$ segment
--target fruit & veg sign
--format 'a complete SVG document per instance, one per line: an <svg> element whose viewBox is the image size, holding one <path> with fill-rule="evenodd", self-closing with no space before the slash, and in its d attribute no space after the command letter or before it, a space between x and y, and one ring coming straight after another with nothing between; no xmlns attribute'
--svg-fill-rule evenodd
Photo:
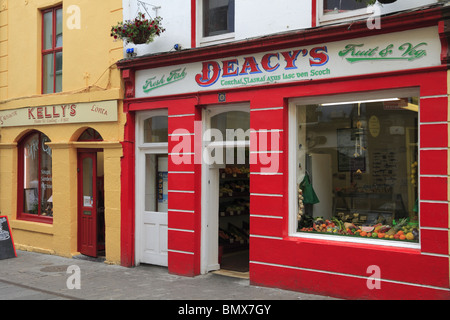
<svg viewBox="0 0 450 320"><path fill-rule="evenodd" d="M283 50L277 50L227 58L137 71L136 76L136 98L175 94L279 83L330 78L427 67L440 65L440 43L437 27L429 27L416 30L327 43Z"/></svg>

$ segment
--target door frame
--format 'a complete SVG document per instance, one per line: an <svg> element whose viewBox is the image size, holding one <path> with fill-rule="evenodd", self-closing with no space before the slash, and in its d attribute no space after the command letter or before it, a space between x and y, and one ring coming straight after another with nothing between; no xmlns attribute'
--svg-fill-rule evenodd
<svg viewBox="0 0 450 320"><path fill-rule="evenodd" d="M210 165L209 161L205 161L205 151L208 146L213 147L223 147L224 149L233 147L250 147L250 141L238 141L231 143L224 141L221 143L214 142L206 144L204 137L206 130L211 129L211 118L216 115L232 111L250 112L250 103L239 103L241 104L219 105L214 105L208 106L202 110L202 117L203 121L202 128L202 160L201 205L202 209L201 226L201 231L200 270L201 274L205 274L211 271L219 269L220 265L218 261L218 231L219 227L218 210L217 217L207 214L212 210L218 209L219 193L219 169L224 167L225 164L214 164ZM206 156L210 154L206 151ZM212 231L209 230L210 226L211 225Z"/></svg>
<svg viewBox="0 0 450 320"><path fill-rule="evenodd" d="M159 110L136 112L135 134L136 132L135 139L136 143L135 148L135 166L136 170L135 179L135 245L135 265L138 266L142 261L142 247L141 243L143 234L142 228L143 220L143 214L145 210L145 175L140 173L145 167L145 158L147 154L168 154L168 143L144 143L143 137L144 129L144 121L150 117L159 116L168 116L168 109L161 109Z"/></svg>
<svg viewBox="0 0 450 320"><path fill-rule="evenodd" d="M97 196L97 184L96 186L97 178L97 149L77 149L77 166L78 170L77 175L77 222L78 226L77 231L77 249L81 254L93 257L98 257L98 227ZM89 252L82 250L82 236L83 232L82 227L82 213L85 207L83 204L83 160L86 155L92 156L93 160L92 169L92 178L93 206L90 211L95 213L91 215L95 216L94 217L94 225L93 229L95 233L93 236L94 242L92 252Z"/></svg>

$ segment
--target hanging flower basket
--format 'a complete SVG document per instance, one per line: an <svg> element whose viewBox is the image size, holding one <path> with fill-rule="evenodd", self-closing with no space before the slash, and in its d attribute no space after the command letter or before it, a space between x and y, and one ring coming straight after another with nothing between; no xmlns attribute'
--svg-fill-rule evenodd
<svg viewBox="0 0 450 320"><path fill-rule="evenodd" d="M161 33L165 31L161 24L162 17L157 17L153 19L146 19L145 14L139 13L137 17L133 20L128 20L124 22L120 22L116 25L111 27L111 35L115 40L119 39L124 40L128 43L141 44L149 43L153 41L155 37L160 36Z"/></svg>

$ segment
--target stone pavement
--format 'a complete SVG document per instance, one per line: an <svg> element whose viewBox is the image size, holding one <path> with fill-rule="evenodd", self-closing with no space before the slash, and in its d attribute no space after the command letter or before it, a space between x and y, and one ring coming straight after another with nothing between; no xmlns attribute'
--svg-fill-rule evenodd
<svg viewBox="0 0 450 320"><path fill-rule="evenodd" d="M92 300L229 300L334 300L333 298L277 289L249 285L249 280L219 275L211 273L191 278L169 274L167 268L144 265L133 268L129 268L81 259L70 259L57 256L21 251L17 251L17 258L0 260L0 300L74 300L79 299ZM67 283L72 286L76 284L73 272L67 273L68 267L74 265L79 266L79 280L80 288L69 289Z"/></svg>

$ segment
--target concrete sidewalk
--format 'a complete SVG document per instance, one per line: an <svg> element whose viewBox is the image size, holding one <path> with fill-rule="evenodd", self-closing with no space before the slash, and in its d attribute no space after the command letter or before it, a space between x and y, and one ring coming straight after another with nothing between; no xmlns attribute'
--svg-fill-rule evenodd
<svg viewBox="0 0 450 320"><path fill-rule="evenodd" d="M0 260L0 300L49 300L53 299L62 300L82 299L91 300L334 300L333 298L307 294L277 289L253 286L249 284L249 280L223 276L211 273L191 278L169 274L167 268L143 265L135 268L127 268L103 263L21 251L17 251L17 258ZM68 289L67 284L76 284L72 281L74 273L67 273L68 267L74 265L79 266L81 289Z"/></svg>

